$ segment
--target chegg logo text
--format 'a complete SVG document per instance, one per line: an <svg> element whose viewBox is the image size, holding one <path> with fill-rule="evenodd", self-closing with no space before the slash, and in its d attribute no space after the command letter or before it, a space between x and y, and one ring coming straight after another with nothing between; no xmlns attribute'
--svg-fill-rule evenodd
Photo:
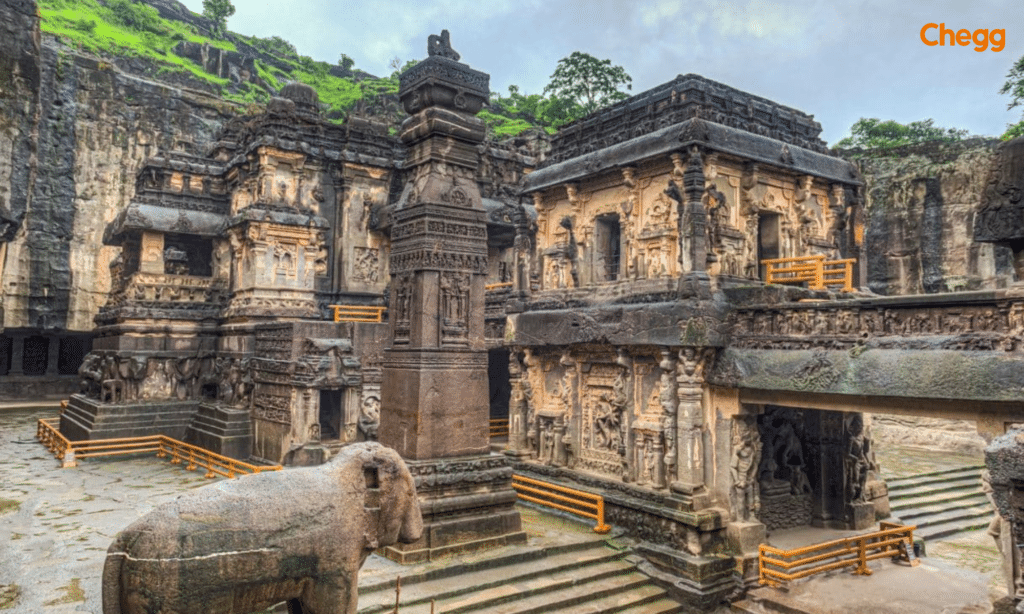
<svg viewBox="0 0 1024 614"><path fill-rule="evenodd" d="M1005 29L990 29L979 28L972 32L966 29L954 30L945 27L944 23L937 24L929 23L923 26L920 32L920 38L925 45L932 46L945 46L948 39L950 46L966 46L974 44L974 50L978 52L986 51L991 43L991 51L996 52L1002 51L1005 45Z"/></svg>

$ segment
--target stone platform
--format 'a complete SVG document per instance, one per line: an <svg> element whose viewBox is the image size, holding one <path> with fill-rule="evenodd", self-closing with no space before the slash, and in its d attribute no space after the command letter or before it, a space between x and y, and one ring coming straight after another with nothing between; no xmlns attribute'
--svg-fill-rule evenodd
<svg viewBox="0 0 1024 614"><path fill-rule="evenodd" d="M167 400L118 404L102 403L75 393L70 397L67 409L61 415L60 432L71 441L137 437L163 435L180 440L184 439L186 430L197 410L199 403L195 401L171 401Z"/></svg>

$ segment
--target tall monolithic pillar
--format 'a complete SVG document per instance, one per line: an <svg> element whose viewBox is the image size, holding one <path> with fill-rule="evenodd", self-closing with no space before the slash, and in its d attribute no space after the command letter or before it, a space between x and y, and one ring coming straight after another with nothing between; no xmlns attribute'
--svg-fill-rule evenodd
<svg viewBox="0 0 1024 614"><path fill-rule="evenodd" d="M445 32L428 40L429 57L402 74L399 96L410 117L403 123L400 136L408 149L409 180L394 214L390 263L392 277L390 311L391 341L384 360L379 441L397 450L406 459L415 477L426 527L423 538L415 544L389 547L388 556L407 563L452 552L525 540L511 485L511 469L505 457L489 454L489 409L487 355L484 332L484 286L487 269L487 219L476 180L478 146L485 138L485 124L475 116L489 97L489 76L460 63Z"/></svg>

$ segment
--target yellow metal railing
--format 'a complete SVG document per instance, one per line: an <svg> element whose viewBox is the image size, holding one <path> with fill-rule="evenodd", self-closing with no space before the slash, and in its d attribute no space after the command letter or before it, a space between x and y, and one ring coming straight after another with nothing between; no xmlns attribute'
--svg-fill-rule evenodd
<svg viewBox="0 0 1024 614"><path fill-rule="evenodd" d="M857 259L843 259L831 261L826 261L824 255L815 255L786 258L768 259L760 261L766 268L766 283L775 284L808 283L808 288L816 290L823 290L830 286L839 286L841 291L853 291L852 281L853 265Z"/></svg>
<svg viewBox="0 0 1024 614"><path fill-rule="evenodd" d="M608 533L612 527L605 523L604 512L604 501L602 496L596 495L514 474L512 484L519 498L531 502L596 520L596 525L593 530L600 534Z"/></svg>
<svg viewBox="0 0 1024 614"><path fill-rule="evenodd" d="M157 457L164 458L170 457L172 464L185 463L185 468L191 471L201 466L207 470L206 477L211 478L216 475L233 478L237 475L282 470L281 465L260 466L229 458L194 445L185 443L163 435L82 441L70 441L59 432L59 418L38 420L37 439L44 445L61 461L64 468L76 466L79 459L94 457L155 452Z"/></svg>
<svg viewBox="0 0 1024 614"><path fill-rule="evenodd" d="M883 558L902 559L915 566L919 563L913 551L913 531L916 527L882 522L879 531L790 550L782 550L766 545L759 545L759 584L779 587L783 583L815 574L852 566L857 575L868 575L872 573L867 566L868 561Z"/></svg>
<svg viewBox="0 0 1024 614"><path fill-rule="evenodd" d="M335 322L357 322L380 323L383 321L383 314L387 308L380 306L341 305L328 305L334 310L333 317Z"/></svg>
<svg viewBox="0 0 1024 614"><path fill-rule="evenodd" d="M490 437L508 436L509 432L509 421L506 417L505 419L491 419L489 423Z"/></svg>
<svg viewBox="0 0 1024 614"><path fill-rule="evenodd" d="M501 282L499 283L485 284L485 291L489 291L506 288L510 288L514 285L513 282Z"/></svg>

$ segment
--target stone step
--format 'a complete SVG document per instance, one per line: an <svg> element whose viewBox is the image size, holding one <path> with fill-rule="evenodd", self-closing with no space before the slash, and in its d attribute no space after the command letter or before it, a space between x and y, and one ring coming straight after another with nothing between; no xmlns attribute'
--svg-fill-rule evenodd
<svg viewBox="0 0 1024 614"><path fill-rule="evenodd" d="M615 576L571 578L571 584L561 588L556 592L549 591L503 603L482 601L471 606L467 605L450 609L442 602L439 611L448 614L484 613L489 614L547 614L554 612L597 614L611 614L619 612L624 608L640 606L666 596L665 591L653 584L649 578L636 572Z"/></svg>
<svg viewBox="0 0 1024 614"><path fill-rule="evenodd" d="M972 490L981 488L980 476L967 476L951 478L941 482L911 485L902 488L894 489L889 485L889 495L890 501L942 492L961 490L965 489Z"/></svg>
<svg viewBox="0 0 1024 614"><path fill-rule="evenodd" d="M972 507L989 505L987 497L981 491L973 493L950 493L946 496L938 496L907 501L901 501L899 506L891 506L892 513L902 519L918 515L940 513L955 507Z"/></svg>
<svg viewBox="0 0 1024 614"><path fill-rule="evenodd" d="M402 577L402 603L410 605L428 603L432 599L451 599L476 591L485 591L500 587L513 581L524 581L539 577L548 577L554 573L570 573L585 567L607 563L621 563L616 569L622 569L629 566L621 561L627 553L609 548L602 542L586 542L538 553L531 556L515 555L482 563L451 566L418 576ZM362 614L373 614L389 612L394 608L395 582L391 579L382 582L361 585L358 611Z"/></svg>
<svg viewBox="0 0 1024 614"><path fill-rule="evenodd" d="M659 599L646 603L633 606L619 611L620 614L680 614L693 610L688 610L685 606L669 598L659 598Z"/></svg>
<svg viewBox="0 0 1024 614"><path fill-rule="evenodd" d="M886 483L890 491L895 490L902 490L908 487L930 484L941 483L951 479L956 479L968 476L973 476L979 479L984 466L979 465L975 466L963 467L932 472L897 478L887 478Z"/></svg>
<svg viewBox="0 0 1024 614"><path fill-rule="evenodd" d="M991 506L976 506L965 508L956 508L939 513L926 515L920 515L911 519L905 519L904 522L909 525L914 525L918 527L916 533L922 533L936 526L951 522L966 522L972 526L979 522L986 526L992 517L993 511Z"/></svg>
<svg viewBox="0 0 1024 614"><path fill-rule="evenodd" d="M960 533L985 529L989 524L991 516L988 516L948 522L929 526L914 532L915 538L920 538L928 542L932 541Z"/></svg>

